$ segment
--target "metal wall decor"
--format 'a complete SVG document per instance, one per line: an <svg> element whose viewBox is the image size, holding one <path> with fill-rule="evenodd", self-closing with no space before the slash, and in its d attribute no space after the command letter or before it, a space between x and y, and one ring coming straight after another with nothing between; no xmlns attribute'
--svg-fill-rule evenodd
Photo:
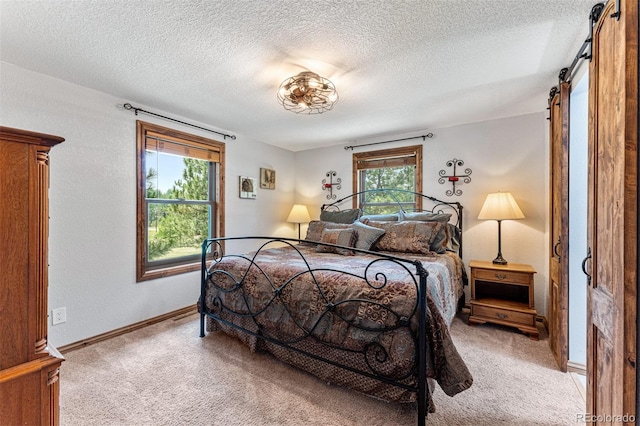
<svg viewBox="0 0 640 426"><path fill-rule="evenodd" d="M333 187L335 186L337 190L341 189L341 178L336 178L337 174L336 172L331 170L325 174L328 179L322 179L322 190L329 190L329 194L325 197L328 199L336 199L336 194L333 194ZM333 181L336 177L335 182Z"/></svg>
<svg viewBox="0 0 640 426"><path fill-rule="evenodd" d="M456 175L456 168L464 166L464 161L455 158L446 162L446 167L453 167L453 173L448 176L446 170L440 170L439 175L441 176L438 181L440 184L444 184L447 182L452 182L452 189L446 191L446 196L452 196L454 195L459 196L462 194L462 190L456 188L456 184L459 183L461 178L464 183L468 183L471 182L471 178L469 177L472 172L472 170L467 167L464 171L465 174Z"/></svg>

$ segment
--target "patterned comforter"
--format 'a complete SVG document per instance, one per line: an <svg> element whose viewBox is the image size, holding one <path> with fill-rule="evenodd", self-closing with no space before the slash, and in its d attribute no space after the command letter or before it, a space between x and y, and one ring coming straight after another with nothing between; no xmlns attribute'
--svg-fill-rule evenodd
<svg viewBox="0 0 640 426"><path fill-rule="evenodd" d="M416 338L418 326L417 307L418 278L415 265L371 255L344 256L317 252L314 246L299 245L267 249L241 256L226 256L210 265L205 299L207 310L222 321L207 317L208 331L221 329L240 338L254 350L267 350L282 360L304 369L325 381L343 385L389 401L415 402L415 392L402 386L413 387L416 383ZM427 376L435 379L448 395L455 395L472 385L472 377L454 346L448 331L462 293L462 263L457 255L449 254L431 256L406 254L403 259L419 260L428 273ZM299 352L318 356L340 365L345 365L360 373L349 371L315 359ZM367 375L388 378L401 386L382 382ZM284 342L288 348L275 344L273 340ZM396 257L400 253L386 253Z"/></svg>

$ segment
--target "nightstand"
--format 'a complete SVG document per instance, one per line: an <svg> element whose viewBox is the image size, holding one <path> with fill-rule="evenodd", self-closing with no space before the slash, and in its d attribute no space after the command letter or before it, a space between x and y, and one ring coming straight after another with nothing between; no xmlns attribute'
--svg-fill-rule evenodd
<svg viewBox="0 0 640 426"><path fill-rule="evenodd" d="M470 264L471 274L471 314L469 318L469 325L481 324L488 322L517 328L534 340L538 340L539 334L536 324L536 311L534 307L534 276L536 272L530 265L511 263L504 265L494 264L490 261L482 261L472 260Z"/></svg>

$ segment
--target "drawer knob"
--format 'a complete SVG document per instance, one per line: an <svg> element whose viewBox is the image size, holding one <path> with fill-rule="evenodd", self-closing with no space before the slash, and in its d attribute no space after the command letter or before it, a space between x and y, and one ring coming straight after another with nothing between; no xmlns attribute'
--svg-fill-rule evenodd
<svg viewBox="0 0 640 426"><path fill-rule="evenodd" d="M507 276L506 274L500 273L495 273L495 277L500 280L504 280Z"/></svg>
<svg viewBox="0 0 640 426"><path fill-rule="evenodd" d="M502 313L496 313L496 316L501 319L506 319L507 317L507 315Z"/></svg>

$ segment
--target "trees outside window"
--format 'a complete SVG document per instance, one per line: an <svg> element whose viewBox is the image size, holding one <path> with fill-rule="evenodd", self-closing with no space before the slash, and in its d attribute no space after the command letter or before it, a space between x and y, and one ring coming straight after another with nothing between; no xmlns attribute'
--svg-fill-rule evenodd
<svg viewBox="0 0 640 426"><path fill-rule="evenodd" d="M202 240L214 236L222 236L223 210L223 188L220 184L223 176L224 144L219 142L138 121L138 252L137 275L139 281L191 271L199 269Z"/></svg>
<svg viewBox="0 0 640 426"><path fill-rule="evenodd" d="M353 154L353 180L354 192L377 189L398 189L413 192L422 193L422 145L367 152ZM361 194L356 202L362 205L366 203L368 214L378 214L395 213L398 209L398 203L407 211L419 210L421 206L421 198L416 199L412 193L377 193Z"/></svg>

